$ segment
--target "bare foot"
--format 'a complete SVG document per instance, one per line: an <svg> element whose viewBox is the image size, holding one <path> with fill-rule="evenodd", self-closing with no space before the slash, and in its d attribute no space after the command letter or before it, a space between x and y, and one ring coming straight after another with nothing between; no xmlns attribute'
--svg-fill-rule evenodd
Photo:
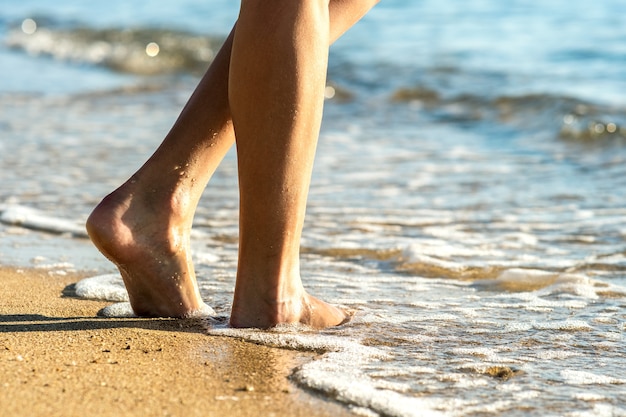
<svg viewBox="0 0 626 417"><path fill-rule="evenodd" d="M302 324L317 329L341 325L349 321L351 316L345 311L307 294L302 290L303 295L294 297L291 301L276 302L264 300L257 296L244 301L237 293L235 297L230 320L230 326L238 328L270 328L280 324Z"/></svg>
<svg viewBox="0 0 626 417"><path fill-rule="evenodd" d="M169 199L170 205L157 204L159 200L155 193L142 193L134 181L130 180L104 199L94 210L87 221L87 230L91 239L97 248L118 267L127 289L133 310L138 316L157 317L186 317L204 308L197 285L190 255L189 231L191 224L191 218L184 215L185 207L183 199Z"/></svg>

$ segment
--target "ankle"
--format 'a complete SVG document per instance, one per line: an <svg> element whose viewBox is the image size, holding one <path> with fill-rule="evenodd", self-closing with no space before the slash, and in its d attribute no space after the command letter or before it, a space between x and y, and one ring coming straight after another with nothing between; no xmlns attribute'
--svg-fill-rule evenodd
<svg viewBox="0 0 626 417"><path fill-rule="evenodd" d="M230 320L230 326L238 328L242 327L263 328L270 328L280 324L299 323L302 315L302 300L274 302L258 298L250 302L233 302L232 310Z"/></svg>
<svg viewBox="0 0 626 417"><path fill-rule="evenodd" d="M108 257L125 258L125 249L145 245L158 247L162 256L175 256L188 242L192 216L188 215L189 203L179 196L166 195L153 190L146 191L139 186L137 182L133 178L107 196L94 208L86 223L86 229L93 243Z"/></svg>
<svg viewBox="0 0 626 417"><path fill-rule="evenodd" d="M273 300L264 300L259 298L246 300L239 298L236 293L230 320L231 327L242 328L270 328L282 324L302 324L317 329L340 325L349 320L350 316L345 310L332 306L304 292L290 300L277 301Z"/></svg>
<svg viewBox="0 0 626 417"><path fill-rule="evenodd" d="M248 327L267 328L283 323L292 323L299 322L303 312L306 308L306 294L302 286L281 285L275 285L265 288L249 285L250 281L243 280L238 276L238 283L244 282L248 285L236 285L232 308L231 323L232 327Z"/></svg>

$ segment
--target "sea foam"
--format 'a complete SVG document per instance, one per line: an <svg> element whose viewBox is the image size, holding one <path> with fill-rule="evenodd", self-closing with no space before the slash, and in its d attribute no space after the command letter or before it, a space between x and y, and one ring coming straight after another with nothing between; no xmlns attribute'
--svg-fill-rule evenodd
<svg viewBox="0 0 626 417"><path fill-rule="evenodd" d="M107 317L137 317L129 302L128 292L127 292L120 274L106 274L97 276L86 278L75 284L75 293L78 297L97 300L112 301L116 303L106 307L98 312L99 315ZM205 304L198 310L187 315L188 318L213 316L217 313L209 306Z"/></svg>
<svg viewBox="0 0 626 417"><path fill-rule="evenodd" d="M562 272L564 273L533 269L512 268L502 271L496 279L479 280L472 283L473 287L478 289L494 291L527 292L533 292L542 297L567 294L581 297L584 299L594 300L599 298L599 293L605 292L609 290L619 292L624 290L621 287L607 283L600 283L583 274Z"/></svg>
<svg viewBox="0 0 626 417"><path fill-rule="evenodd" d="M407 396L393 390L388 386L383 386L362 371L367 365L376 361L392 359L388 353L380 349L365 346L353 340L334 336L303 333L301 328L282 327L266 331L251 329L236 329L221 327L208 329L210 335L235 337L255 343L275 347L324 353L322 357L296 368L290 377L301 386L323 393L336 400L352 406L369 409L382 415L398 417L437 416L441 415L437 410L435 401Z"/></svg>
<svg viewBox="0 0 626 417"><path fill-rule="evenodd" d="M64 233L79 237L87 237L87 233L83 224L71 220L55 217L33 208L19 205L6 205L0 214L0 222L7 224L20 226L26 228L61 234Z"/></svg>
<svg viewBox="0 0 626 417"><path fill-rule="evenodd" d="M75 285L75 292L78 297L89 299L101 300L119 302L127 302L129 298L121 276L118 274L106 274L83 279Z"/></svg>
<svg viewBox="0 0 626 417"><path fill-rule="evenodd" d="M622 379L604 375L600 375L590 372L566 369L561 371L561 376L566 383L577 385L593 385L598 384L602 385L609 384L620 384L618 385L626 384L626 379Z"/></svg>

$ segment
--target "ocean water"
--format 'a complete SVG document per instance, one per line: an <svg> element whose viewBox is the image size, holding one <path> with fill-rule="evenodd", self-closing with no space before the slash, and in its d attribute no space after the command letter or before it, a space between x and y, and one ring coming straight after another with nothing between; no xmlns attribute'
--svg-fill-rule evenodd
<svg viewBox="0 0 626 417"><path fill-rule="evenodd" d="M327 100L302 244L302 275L309 292L357 311L352 323L320 332L289 328L262 331L229 329L222 324L229 313L236 267L238 210L235 154L229 154L207 189L194 222L193 255L203 296L219 318L208 322L208 334L245 338L251 342L324 353L320 358L293 371L294 383L344 403L360 416L446 415L451 416L626 416L626 118L626 16L619 0L551 0L546 2L478 0L455 2L384 0L331 49ZM3 4L0 13L0 264L45 268L51 275L87 269L97 278L81 283L81 296L123 301L126 295L114 268L89 245L82 226L92 207L143 163L163 138L236 18L238 1L185 2L57 1L27 0Z"/></svg>

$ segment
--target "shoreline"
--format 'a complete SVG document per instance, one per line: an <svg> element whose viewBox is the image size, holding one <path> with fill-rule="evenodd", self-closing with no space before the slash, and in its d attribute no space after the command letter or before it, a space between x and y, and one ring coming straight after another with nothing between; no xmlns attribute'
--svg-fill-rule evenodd
<svg viewBox="0 0 626 417"><path fill-rule="evenodd" d="M252 416L266 415L320 417L353 415L347 408L337 403L300 389L288 379L293 368L314 358L314 353L291 351L257 345L232 338L206 335L205 327L197 320L153 319L116 319L96 317L97 310L111 303L73 298L67 288L86 275L79 273L64 275L48 274L48 270L1 266L0 271L1 288L0 317L0 371L3 376L0 391L0 408L6 416L82 416L87 415L110 416L221 416L225 415Z"/></svg>

